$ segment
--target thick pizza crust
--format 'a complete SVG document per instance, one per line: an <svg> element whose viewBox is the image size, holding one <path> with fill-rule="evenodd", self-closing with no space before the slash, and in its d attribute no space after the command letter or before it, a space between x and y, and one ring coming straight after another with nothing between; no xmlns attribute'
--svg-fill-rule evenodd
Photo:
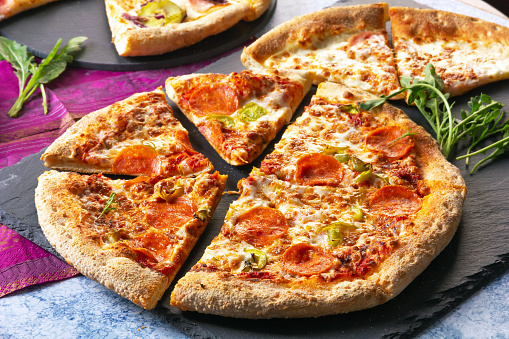
<svg viewBox="0 0 509 339"><path fill-rule="evenodd" d="M68 190L73 181L72 176L77 174L60 173L55 171L49 171L42 174L39 178L39 183L35 192L35 202L38 213L39 223L46 237L50 243L65 259L69 263L86 276L97 281L116 293L142 307L148 309L153 308L169 286L171 280L163 275L148 268L144 268L137 263L127 258L117 256L100 248L91 241L84 240L80 231L80 221L87 216L87 211L81 209L77 200Z"/></svg>
<svg viewBox="0 0 509 339"><path fill-rule="evenodd" d="M6 19L24 11L39 7L48 3L52 2L57 0L5 0L0 3L0 21Z"/></svg>
<svg viewBox="0 0 509 339"><path fill-rule="evenodd" d="M251 21L259 17L270 5L270 0L246 1L236 2L207 14L193 21L171 24L160 27L137 28L129 24L126 19L122 18L122 13L126 12L127 5L116 0L105 0L108 20L112 34L112 40L120 56L142 56L162 54L195 44L207 37L223 32L242 20Z"/></svg>

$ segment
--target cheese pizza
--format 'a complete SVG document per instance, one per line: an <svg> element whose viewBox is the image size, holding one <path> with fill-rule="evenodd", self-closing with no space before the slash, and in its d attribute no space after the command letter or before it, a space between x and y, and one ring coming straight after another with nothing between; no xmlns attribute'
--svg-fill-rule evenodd
<svg viewBox="0 0 509 339"><path fill-rule="evenodd" d="M153 176L194 175L212 170L213 166L203 155L193 150L189 140L187 132L173 115L171 107L167 104L164 92L159 89L155 91L136 94L126 99L87 115L71 127L67 131L48 147L41 157L46 167L88 173L105 173Z"/></svg>
<svg viewBox="0 0 509 339"><path fill-rule="evenodd" d="M168 78L166 82L167 93L171 100L175 102L183 113L192 121L223 159L231 165L244 165L249 163L259 156L280 129L289 122L293 114L308 91L311 85L311 78L305 74L292 73L291 78L273 74L255 74L249 71L242 71L241 73L221 74L193 74L176 77Z"/></svg>
<svg viewBox="0 0 509 339"><path fill-rule="evenodd" d="M424 69L428 63L433 64L437 73L445 83L444 91L453 96L461 95L479 86L492 82L509 78L509 28L475 18L454 13L436 10L420 9L405 7L390 7L390 18L396 63L399 75L420 79L424 78Z"/></svg>
<svg viewBox="0 0 509 339"><path fill-rule="evenodd" d="M436 143L426 131L411 121L403 112L388 104L368 112L360 109L356 103L374 98L368 93L328 82L320 84L316 94L302 116L288 128L273 152L264 159L260 169L254 169L248 177L240 182L241 197L230 206L220 233L207 248L201 259L177 284L171 295L171 304L181 309L241 318L268 318L309 317L343 313L375 306L395 297L435 258L451 239L459 223L466 187L458 169L446 161Z"/></svg>
<svg viewBox="0 0 509 339"><path fill-rule="evenodd" d="M50 244L72 265L87 277L94 279L120 295L147 309L153 308L166 290L182 265L214 212L225 186L226 175L203 173L194 178L184 177L149 177L141 176L131 180L113 180L99 174L83 175L71 172L48 171L41 175L36 190L35 199L40 225Z"/></svg>
<svg viewBox="0 0 509 339"><path fill-rule="evenodd" d="M367 5L333 7L294 18L278 26L265 34L243 51L241 58L244 65L252 71L260 72L265 69L275 69L304 70L313 73L315 85L323 81L339 82L349 87L361 89L379 95L386 95L400 88L393 57L385 27L388 17L388 4L383 3Z"/></svg>
<svg viewBox="0 0 509 339"><path fill-rule="evenodd" d="M270 4L270 0L172 0L156 0L152 1L132 0L127 1L119 0L105 0L107 17L112 33L112 40L120 56L141 56L162 54L197 43L207 37L224 31L233 26L241 20L250 21L255 20L266 11Z"/></svg>

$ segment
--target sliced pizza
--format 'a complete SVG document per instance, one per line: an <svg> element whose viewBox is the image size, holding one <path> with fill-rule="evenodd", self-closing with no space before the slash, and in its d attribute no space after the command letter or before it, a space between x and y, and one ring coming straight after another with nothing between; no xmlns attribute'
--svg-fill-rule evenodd
<svg viewBox="0 0 509 339"><path fill-rule="evenodd" d="M0 3L0 21L6 19L24 11L39 7L46 4L57 0L2 0Z"/></svg>
<svg viewBox="0 0 509 339"><path fill-rule="evenodd" d="M361 89L379 95L386 95L400 88L393 57L385 27L388 19L388 4L378 4L338 7L329 8L291 19L268 32L243 51L241 60L248 69L259 72L265 69L307 70L313 74L315 84L324 81L339 82L349 87Z"/></svg>
<svg viewBox="0 0 509 339"><path fill-rule="evenodd" d="M270 0L172 0L156 0L152 1L136 0L125 1L121 0L105 0L107 17L112 33L112 40L120 56L141 56L162 54L197 43L207 37L225 31L242 20L249 21L255 20L266 11L270 4Z"/></svg>
<svg viewBox="0 0 509 339"><path fill-rule="evenodd" d="M193 175L212 170L213 166L203 155L193 150L188 137L188 133L173 115L171 107L167 104L164 92L159 89L155 91L136 94L126 99L87 115L71 127L61 136L51 144L41 157L46 167L88 173L101 173L154 176Z"/></svg>
<svg viewBox="0 0 509 339"><path fill-rule="evenodd" d="M175 102L188 119L196 125L200 131L224 160L233 165L244 165L249 163L259 156L281 128L290 121L293 114L308 91L311 85L311 78L305 73L292 73L290 78L274 74L256 74L249 71L242 71L241 73L221 74L194 74L168 78L166 82L166 90L171 100Z"/></svg>
<svg viewBox="0 0 509 339"><path fill-rule="evenodd" d="M395 297L442 251L452 238L459 223L466 187L458 169L446 161L434 140L422 128L418 128L403 112L387 104L367 112L358 109L357 102L373 98L368 93L331 83L321 83L310 106L285 133L275 150L281 165L275 169L265 162L238 185L242 191L240 198L231 205L220 233L207 248L201 259L177 284L171 295L171 304L181 309L241 318L309 317L343 313L375 306Z"/></svg>
<svg viewBox="0 0 509 339"><path fill-rule="evenodd" d="M424 71L427 64L431 63L445 84L444 91L453 96L461 95L478 86L495 81L509 78L509 28L475 18L454 13L435 10L404 7L390 7L390 16L395 57L399 75L420 79L424 79Z"/></svg>
<svg viewBox="0 0 509 339"><path fill-rule="evenodd" d="M220 199L226 183L226 176L205 173L193 178L179 176L170 178L140 176L131 180L113 180L105 177L101 174L83 175L71 172L47 171L40 176L35 195L35 199L40 225L50 244L72 265L86 276L96 280L110 289L146 309L154 308L184 262L213 213Z"/></svg>

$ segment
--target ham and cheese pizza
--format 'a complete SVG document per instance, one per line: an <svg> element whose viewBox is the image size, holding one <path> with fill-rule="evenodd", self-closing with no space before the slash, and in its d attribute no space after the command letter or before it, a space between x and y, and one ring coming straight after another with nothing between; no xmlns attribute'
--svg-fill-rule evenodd
<svg viewBox="0 0 509 339"><path fill-rule="evenodd" d="M272 153L239 184L242 193L239 199L231 204L220 233L207 248L201 259L177 284L171 296L171 304L181 309L241 318L306 317L343 313L375 306L395 297L431 262L450 241L459 223L466 187L458 169L446 161L436 143L426 131L412 122L402 111L388 104L368 112L360 110L357 103L375 97L365 92L329 82L320 84L316 94L302 116L288 128Z"/></svg>
<svg viewBox="0 0 509 339"><path fill-rule="evenodd" d="M270 4L270 0L154 0L150 1L140 0L105 0L107 17L112 33L112 40L120 56L142 56L162 54L197 43L205 38L222 32L233 26L241 20L250 21L255 20L265 12Z"/></svg>
<svg viewBox="0 0 509 339"><path fill-rule="evenodd" d="M424 69L428 63L433 64L437 73L445 83L444 91L453 96L461 95L474 88L491 82L509 78L509 28L475 18L454 13L435 10L410 8L406 7L391 7L390 14L395 57L399 75L420 79L424 78Z"/></svg>
<svg viewBox="0 0 509 339"><path fill-rule="evenodd" d="M24 11L39 7L48 3L52 2L57 0L0 0L0 21L6 19Z"/></svg>
<svg viewBox="0 0 509 339"><path fill-rule="evenodd" d="M290 78L273 74L256 74L249 71L242 71L241 73L221 74L194 74L168 78L166 82L166 89L169 97L196 126L223 159L231 165L244 165L249 163L259 156L281 128L290 121L291 117L310 88L312 79L305 73L292 73Z"/></svg>
<svg viewBox="0 0 509 339"><path fill-rule="evenodd" d="M248 69L259 72L265 69L307 70L313 74L315 84L324 81L338 82L353 88L358 88L379 95L387 95L400 88L393 57L385 27L388 20L388 4L381 4L335 7L326 9L291 19L265 34L242 52L241 60Z"/></svg>
<svg viewBox="0 0 509 339"><path fill-rule="evenodd" d="M52 144L48 148L41 157L46 167L88 173L105 173L153 176L194 175L212 170L213 166L203 155L193 150L188 138L188 133L173 115L171 107L167 104L165 95L162 90L158 89L156 91L136 94L126 99L87 115L70 128Z"/></svg>
<svg viewBox="0 0 509 339"><path fill-rule="evenodd" d="M96 280L110 289L146 309L153 309L184 262L213 213L220 199L226 183L226 175L203 173L194 178L177 176L169 178L141 176L131 180L113 180L105 177L101 174L83 175L71 172L48 171L40 175L35 197L40 225L49 242L68 262L86 276Z"/></svg>

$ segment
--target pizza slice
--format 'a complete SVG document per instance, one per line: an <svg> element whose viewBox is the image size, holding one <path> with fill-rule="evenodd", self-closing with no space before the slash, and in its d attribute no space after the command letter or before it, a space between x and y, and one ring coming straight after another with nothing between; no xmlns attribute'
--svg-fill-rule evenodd
<svg viewBox="0 0 509 339"><path fill-rule="evenodd" d="M270 4L270 0L172 0L156 0L152 1L132 0L128 1L118 0L105 0L106 8L106 13L112 34L112 40L120 56L141 56L162 54L197 43L207 37L223 32L242 20L249 21L255 20L266 11Z"/></svg>
<svg viewBox="0 0 509 339"><path fill-rule="evenodd" d="M399 75L420 79L424 79L424 70L427 64L431 63L435 68L436 72L444 82L446 92L453 96L461 95L479 86L495 81L509 78L509 28L475 18L454 13L436 10L401 7L390 7L390 16L395 57Z"/></svg>
<svg viewBox="0 0 509 339"><path fill-rule="evenodd" d="M368 112L356 110L357 102L373 98L371 94L332 83L321 83L310 107L288 130L273 153L284 153L282 166L275 172L267 172L263 165L238 184L242 192L240 198L231 204L220 233L207 248L201 259L176 285L171 296L171 304L181 309L241 318L267 318L312 317L349 312L379 305L396 296L442 251L452 238L459 223L466 187L458 169L446 161L434 140L423 129L416 129L404 113L388 104ZM410 127L414 134L404 135L393 129ZM364 168L352 169L356 162L360 158ZM281 173L295 173L287 176Z"/></svg>
<svg viewBox="0 0 509 339"><path fill-rule="evenodd" d="M289 122L293 114L310 88L311 80L306 73L292 73L290 78L281 75L271 74L256 74L249 71L242 71L241 73L221 74L194 74L168 78L166 82L166 88L169 98L175 102L188 119L196 125L200 131L225 161L233 165L244 165L253 161L275 137L278 131Z"/></svg>
<svg viewBox="0 0 509 339"><path fill-rule="evenodd" d="M164 92L159 89L155 91L136 94L126 99L87 115L71 127L61 136L51 144L41 157L46 167L88 173L111 173L116 174L153 176L194 175L212 170L213 166L203 155L193 150L188 138L188 134L177 119L173 116L171 107L167 104Z"/></svg>
<svg viewBox="0 0 509 339"><path fill-rule="evenodd" d="M393 57L385 27L388 19L388 4L378 4L338 7L329 8L291 19L268 32L243 51L241 58L244 65L252 71L260 72L265 69L274 69L305 70L313 73L315 85L323 81L339 82L349 87L361 89L379 95L386 95L400 88Z"/></svg>
<svg viewBox="0 0 509 339"><path fill-rule="evenodd" d="M66 260L83 274L99 282L120 295L147 309L154 308L184 262L213 213L220 199L226 183L226 176L205 173L193 178L179 176L170 178L140 176L131 180L112 180L100 174L82 175L71 172L47 171L40 176L35 195L35 200L40 225L48 241Z"/></svg>
<svg viewBox="0 0 509 339"><path fill-rule="evenodd" d="M24 11L39 7L46 4L57 0L2 0L0 3L0 21L6 19Z"/></svg>

